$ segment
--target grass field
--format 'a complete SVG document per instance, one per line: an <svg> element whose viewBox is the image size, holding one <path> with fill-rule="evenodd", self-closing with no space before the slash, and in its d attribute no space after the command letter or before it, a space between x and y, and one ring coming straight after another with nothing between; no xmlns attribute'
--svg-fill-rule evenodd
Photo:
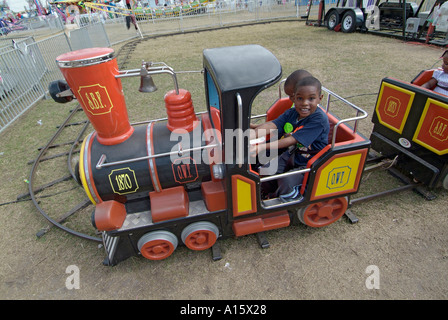
<svg viewBox="0 0 448 320"><path fill-rule="evenodd" d="M379 299L443 299L448 297L446 270L448 260L446 207L448 198L447 190L436 190L437 199L429 202L410 191L357 206L354 211L360 218L360 224L352 225L342 220L322 230L310 229L303 226L277 230L268 234L273 246L266 251L258 248L253 238L223 240L224 260L213 263L208 252L192 252L180 247L168 260L160 262L149 261L141 258L132 258L113 268L107 268L101 265L105 253L97 243L77 238L54 228L41 238L36 238L36 233L48 225L30 201L15 202L17 196L27 192L32 160L39 154L38 148L45 145L75 106L76 102L61 105L49 100L43 100L0 134L0 165L2 186L0 192L0 248L2 263L0 267L0 298L5 299ZM348 99L368 112L370 116L360 124L359 130L368 138L372 128L371 117L382 77L390 77L410 81L422 70L438 64L443 48L409 43L362 33L343 34L305 25L303 21L268 23L145 39L139 43L126 65L128 69L139 68L142 60L165 62L176 71L200 71L202 67L202 51L207 48L245 44L259 44L272 51L281 63L284 77L298 68L306 69L319 78L325 87ZM154 94L139 93L140 78L122 80L130 121L134 122L165 117L163 95L174 87L169 76L162 75L153 77L158 89ZM84 193L72 179L38 193L39 205L55 219L84 199ZM66 157L58 157L40 164L35 177L35 187L68 175ZM196 112L205 110L203 75L199 73L178 74L179 87L190 90ZM90 220L91 206L64 222L67 227L95 236ZM371 176L363 183L360 194L367 194L398 183L386 174ZM384 274L381 290L367 290L364 285L366 266L378 265ZM254 103L254 113L264 113L278 96L278 88L274 86L261 93ZM66 269L70 265L77 265L81 271L81 290L69 290L65 287ZM76 139L80 126L66 128L56 144ZM69 146L52 149L50 155L70 150ZM78 112L72 122L85 120L84 113ZM91 132L90 126L83 136Z"/></svg>

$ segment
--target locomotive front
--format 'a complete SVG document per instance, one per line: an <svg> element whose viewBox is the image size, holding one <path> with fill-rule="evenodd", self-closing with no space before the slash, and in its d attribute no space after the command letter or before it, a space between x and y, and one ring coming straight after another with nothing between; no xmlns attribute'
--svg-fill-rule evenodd
<svg viewBox="0 0 448 320"><path fill-rule="evenodd" d="M80 179L86 193L96 208L92 218L93 225L99 230L106 231L115 230L121 227L128 213L138 212L151 209L151 203L163 206L167 202L177 202L180 198L182 205L173 210L159 210L161 214L152 213L152 221L156 222L186 216L188 212L188 192L199 188L202 181L210 180L211 168L203 161L198 161L202 156L202 150L206 142L201 140L206 124L195 113L190 93L186 90L178 88L175 80L175 89L168 92L164 98L168 119L161 121L151 121L147 124L134 126L130 124L120 77L129 76L128 72L119 72L113 49L105 48L94 48L74 51L58 56L57 62L73 94L77 99L95 130L85 138L81 148L79 167ZM175 74L170 68L162 67L154 72ZM136 75L148 76L148 70L143 66Z"/></svg>

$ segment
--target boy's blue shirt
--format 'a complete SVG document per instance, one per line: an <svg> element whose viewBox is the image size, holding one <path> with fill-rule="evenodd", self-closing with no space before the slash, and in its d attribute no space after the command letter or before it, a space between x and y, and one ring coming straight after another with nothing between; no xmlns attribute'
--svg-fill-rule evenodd
<svg viewBox="0 0 448 320"><path fill-rule="evenodd" d="M328 118L324 111L319 106L314 113L304 118L299 120L299 116L294 107L289 109L272 122L277 126L279 136L282 136L285 132L284 128L286 123L290 123L293 127L293 131L298 127L302 127L291 135L307 150L319 151L325 147L328 143L328 136L330 128ZM295 158L295 162L297 166L305 166L309 158L309 155L303 154L297 154Z"/></svg>

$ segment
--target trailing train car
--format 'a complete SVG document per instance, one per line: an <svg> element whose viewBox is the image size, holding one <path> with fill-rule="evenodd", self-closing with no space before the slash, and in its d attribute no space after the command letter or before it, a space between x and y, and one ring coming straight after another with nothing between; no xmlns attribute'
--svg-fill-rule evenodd
<svg viewBox="0 0 448 320"><path fill-rule="evenodd" d="M106 252L105 265L112 266L132 256L142 256L151 260L161 260L169 257L180 244L192 250L212 249L214 259L220 259L218 239L256 234L262 246L267 245L263 237L264 231L286 227L300 222L312 227L323 227L335 222L346 212L350 196L358 191L371 141L357 131L358 121L367 117L365 111L325 88L326 106L321 106L327 113L331 126L328 145L310 159L306 168L294 172L305 174L301 190L304 201L284 203L277 198L263 199L259 188L262 182L278 179L286 174L262 176L255 169L248 151L251 141L244 133L248 131L252 115L252 102L261 91L279 82L283 73L280 63L270 51L258 45L239 46L208 49L203 51L203 67L207 112L196 113L189 91L178 87L176 72L165 64L143 63L141 69L118 71L115 52L109 48L84 49L63 54L56 59L66 81L58 81L50 85L50 93L58 103L76 97L95 130L87 136L82 144L79 165L80 182L95 207L92 217L92 224L102 235ZM173 79L174 89L166 93L164 101L168 118L137 125L130 125L120 79L131 76L142 76L142 91L151 91L151 76L168 73ZM293 104L288 98L279 98L266 112L267 120L272 120ZM330 111L330 105L335 99L356 114L341 120Z"/></svg>
<svg viewBox="0 0 448 320"><path fill-rule="evenodd" d="M431 190L438 187L448 188L448 96L420 87L430 79L434 70L424 70L414 79L410 82L403 81L391 78L384 78L382 81L374 113L372 119L374 126L370 139L372 143L372 148L383 156L392 159L396 159L396 166L411 179L421 182Z"/></svg>

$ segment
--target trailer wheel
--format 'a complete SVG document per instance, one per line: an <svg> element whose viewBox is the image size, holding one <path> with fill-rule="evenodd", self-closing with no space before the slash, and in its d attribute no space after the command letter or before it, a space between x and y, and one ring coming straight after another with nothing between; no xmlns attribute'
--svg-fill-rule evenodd
<svg viewBox="0 0 448 320"><path fill-rule="evenodd" d="M312 204L306 207L301 208L297 211L297 215L300 221L304 224L311 227L321 227L329 225L335 222L340 219L347 209L348 205L348 201L346 197L332 199Z"/></svg>
<svg viewBox="0 0 448 320"><path fill-rule="evenodd" d="M338 12L334 10L330 13L329 13L326 19L326 25L329 30L334 30L334 29L339 23L340 17Z"/></svg>
<svg viewBox="0 0 448 320"><path fill-rule="evenodd" d="M166 231L156 231L150 232L142 236L139 240L137 245L140 252L144 257L150 260L161 260L169 257L174 251L177 247L178 241L176 237L173 233Z"/></svg>
<svg viewBox="0 0 448 320"><path fill-rule="evenodd" d="M347 11L344 15L342 19L341 26L342 31L345 33L350 33L355 31L356 27L356 16L354 12L352 11Z"/></svg>
<svg viewBox="0 0 448 320"><path fill-rule="evenodd" d="M189 224L181 233L181 238L183 242L189 249L194 250L205 250L212 247L215 243L219 235L219 231L218 227L214 224L210 222L204 221Z"/></svg>

